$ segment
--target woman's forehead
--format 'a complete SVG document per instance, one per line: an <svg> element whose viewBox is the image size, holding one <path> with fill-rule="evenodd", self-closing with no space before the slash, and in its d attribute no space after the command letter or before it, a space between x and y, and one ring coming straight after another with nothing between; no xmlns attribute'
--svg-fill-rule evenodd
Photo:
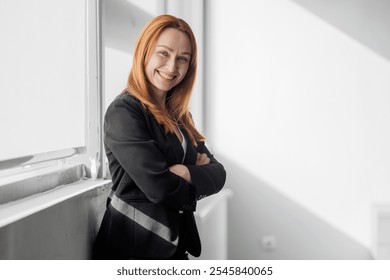
<svg viewBox="0 0 390 280"><path fill-rule="evenodd" d="M170 48L171 50L183 52L191 53L191 46L190 41L187 34L177 29L173 28L166 28L161 34L157 40L156 45L157 46Z"/></svg>

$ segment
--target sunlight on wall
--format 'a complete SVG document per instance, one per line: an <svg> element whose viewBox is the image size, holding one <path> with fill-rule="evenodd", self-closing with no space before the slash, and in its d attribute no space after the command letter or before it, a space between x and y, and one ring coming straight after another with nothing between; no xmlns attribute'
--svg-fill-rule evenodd
<svg viewBox="0 0 390 280"><path fill-rule="evenodd" d="M366 247L370 247L370 212L373 204L390 202L390 178L388 174L390 167L390 85L390 62L296 4L288 0L268 1L256 1L244 0L238 6L235 1L217 0L209 4L209 18L214 19L207 27L208 33L207 74L207 132L215 151L254 174L285 195Z"/></svg>

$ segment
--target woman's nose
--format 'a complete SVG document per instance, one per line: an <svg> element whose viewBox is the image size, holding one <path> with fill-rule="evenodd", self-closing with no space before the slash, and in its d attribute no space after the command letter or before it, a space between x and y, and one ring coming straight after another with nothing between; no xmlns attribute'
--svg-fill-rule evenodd
<svg viewBox="0 0 390 280"><path fill-rule="evenodd" d="M171 58L167 61L166 66L169 72L172 72L170 73L176 72L176 60L175 58Z"/></svg>

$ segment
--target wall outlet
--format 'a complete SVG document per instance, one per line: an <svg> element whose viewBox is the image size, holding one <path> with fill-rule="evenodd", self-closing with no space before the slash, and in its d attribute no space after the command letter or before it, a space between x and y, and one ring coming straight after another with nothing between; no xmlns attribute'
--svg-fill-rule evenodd
<svg viewBox="0 0 390 280"><path fill-rule="evenodd" d="M268 236L263 236L261 239L261 243L263 250L268 251L274 251L276 249L277 245L276 237L273 235L266 235Z"/></svg>

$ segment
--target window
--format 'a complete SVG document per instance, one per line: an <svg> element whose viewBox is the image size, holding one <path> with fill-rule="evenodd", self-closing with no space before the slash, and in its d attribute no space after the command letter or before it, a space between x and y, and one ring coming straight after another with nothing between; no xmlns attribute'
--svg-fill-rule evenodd
<svg viewBox="0 0 390 280"><path fill-rule="evenodd" d="M0 180L16 174L20 174L31 166L41 168L48 165L56 165L65 161L58 160L78 155L66 161L89 164L90 158L100 162L102 157L101 132L102 109L101 78L101 40L100 36L101 24L101 0L60 0L56 1L2 0L0 4L0 26L2 37L0 48L0 74L2 78L0 85L0 127L2 131L0 143ZM99 177L103 176L103 167L100 163Z"/></svg>

